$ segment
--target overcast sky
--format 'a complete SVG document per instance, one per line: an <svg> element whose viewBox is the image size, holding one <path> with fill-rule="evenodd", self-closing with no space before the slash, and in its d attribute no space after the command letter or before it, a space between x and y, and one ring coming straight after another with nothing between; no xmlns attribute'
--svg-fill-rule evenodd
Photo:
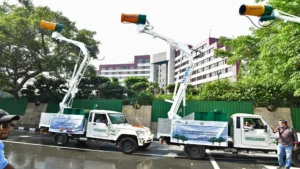
<svg viewBox="0 0 300 169"><path fill-rule="evenodd" d="M154 27L154 31L163 35L184 43L194 45L200 42L204 39L208 38L210 29L212 37L226 36L230 37L249 34L249 29L252 25L250 21L244 16L240 16L238 12L239 8L242 4L254 4L254 0L159 0L83 0L32 0L36 6L49 6L52 10L61 12L72 21L76 22L77 28L85 28L97 32L96 39L101 41L99 58L105 56L105 60L101 61L104 64L127 63L133 61L133 56L138 55L151 54L164 51L169 47L167 43L159 39L153 39L150 35L144 34L138 34L136 30L136 25L130 24L121 24L121 13L140 14L146 14L149 21ZM100 61L92 61L92 64L98 67ZM17 0L8 0L13 3ZM254 18L255 23L257 23L257 18Z"/></svg>

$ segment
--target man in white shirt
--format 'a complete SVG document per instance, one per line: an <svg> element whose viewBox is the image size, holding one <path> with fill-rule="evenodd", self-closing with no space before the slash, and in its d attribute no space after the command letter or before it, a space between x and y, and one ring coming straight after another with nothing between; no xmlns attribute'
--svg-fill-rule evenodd
<svg viewBox="0 0 300 169"><path fill-rule="evenodd" d="M13 128L14 124L12 122L20 119L20 117L16 115L10 115L6 112L1 109L0 108L0 169L15 169L7 160L4 155L4 145L2 141L1 140L6 140L8 137L9 133Z"/></svg>
<svg viewBox="0 0 300 169"><path fill-rule="evenodd" d="M253 126L252 128L251 124L249 120L247 120L244 126L245 129L253 129Z"/></svg>

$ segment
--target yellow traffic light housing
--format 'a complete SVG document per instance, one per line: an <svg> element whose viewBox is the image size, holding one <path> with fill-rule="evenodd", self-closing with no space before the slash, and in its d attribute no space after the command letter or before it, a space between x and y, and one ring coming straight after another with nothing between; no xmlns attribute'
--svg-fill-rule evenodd
<svg viewBox="0 0 300 169"><path fill-rule="evenodd" d="M268 5L241 5L241 7L239 9L239 14L242 15L256 16L260 17L260 21L274 20L275 18L274 13L273 15L273 10L272 6Z"/></svg>
<svg viewBox="0 0 300 169"><path fill-rule="evenodd" d="M146 24L146 15L136 14L122 14L121 17L121 22L128 23L142 24Z"/></svg>
<svg viewBox="0 0 300 169"><path fill-rule="evenodd" d="M54 31L61 32L63 28L63 25L62 24L58 24L53 22L50 22L42 20L40 23L40 27L43 28Z"/></svg>

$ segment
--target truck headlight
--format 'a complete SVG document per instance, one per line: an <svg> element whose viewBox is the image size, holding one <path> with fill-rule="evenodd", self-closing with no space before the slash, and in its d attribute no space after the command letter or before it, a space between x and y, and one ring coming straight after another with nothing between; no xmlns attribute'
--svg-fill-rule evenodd
<svg viewBox="0 0 300 169"><path fill-rule="evenodd" d="M137 135L140 136L144 136L145 134L145 132L143 131L136 131Z"/></svg>

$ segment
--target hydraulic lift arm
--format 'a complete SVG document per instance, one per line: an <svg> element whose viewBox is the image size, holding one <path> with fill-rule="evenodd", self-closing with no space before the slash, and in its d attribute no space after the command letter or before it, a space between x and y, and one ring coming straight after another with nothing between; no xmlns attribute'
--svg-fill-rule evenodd
<svg viewBox="0 0 300 169"><path fill-rule="evenodd" d="M74 71L68 85L69 88L62 101L59 105L60 109L58 113L63 115L64 108L71 108L73 99L75 96L78 90L78 85L80 82L91 60L91 58L87 49L84 43L73 40L66 38L59 33L61 32L63 25L59 24L48 22L42 20L39 27L48 29L54 31L51 37L55 39L68 42L79 47L84 56L83 60L82 60L80 65L77 69L79 58L74 68Z"/></svg>
<svg viewBox="0 0 300 169"><path fill-rule="evenodd" d="M199 52L201 51L194 50L192 49L186 44L181 43L152 31L153 28L146 19L146 15L132 14L122 14L121 18L121 22L126 23L133 23L137 24L137 31L140 33L145 33L151 35L155 38L159 38L178 48L182 51L183 51L186 56L188 59L188 65L186 69L185 73L180 86L177 93L175 94L176 90L174 90L174 94L173 99L175 101L167 100L165 101L172 103L171 109L168 113L168 118L171 119L179 119L181 118L177 113L181 103L183 100L183 106L185 106L186 105L185 100L186 92L186 88L190 80L191 76L192 73L194 69L193 58L193 53ZM176 84L176 88L177 90L177 86Z"/></svg>

